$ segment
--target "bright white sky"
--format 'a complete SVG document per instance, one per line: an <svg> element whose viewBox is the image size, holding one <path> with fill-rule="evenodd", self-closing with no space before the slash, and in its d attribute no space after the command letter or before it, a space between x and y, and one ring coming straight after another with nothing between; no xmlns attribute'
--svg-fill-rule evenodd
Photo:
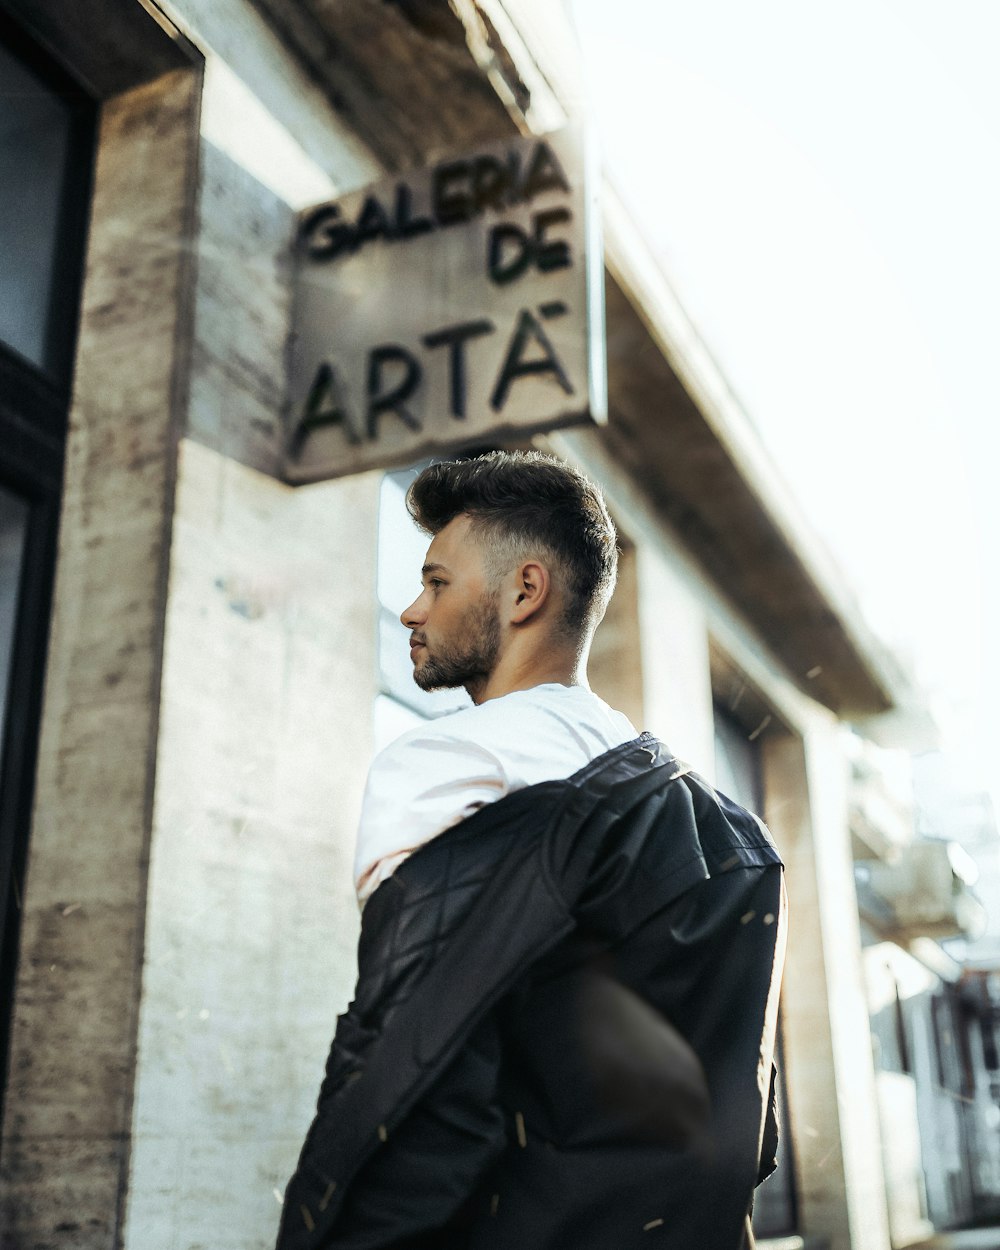
<svg viewBox="0 0 1000 1250"><path fill-rule="evenodd" d="M1000 73L1000 2L984 0L843 0L836 6L803 4L801 0L572 0L591 81L593 113L604 134L606 164L679 295L812 522L838 559L870 622L888 642L913 658L955 749L969 759L972 783L1000 793L996 723L1000 705L1000 431Z"/></svg>

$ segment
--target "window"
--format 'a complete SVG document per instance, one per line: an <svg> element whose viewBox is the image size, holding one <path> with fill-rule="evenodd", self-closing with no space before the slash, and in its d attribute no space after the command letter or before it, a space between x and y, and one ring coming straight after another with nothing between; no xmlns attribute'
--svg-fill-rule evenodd
<svg viewBox="0 0 1000 1250"><path fill-rule="evenodd" d="M57 385L68 385L73 350L80 250L85 216L79 209L86 204L94 107L55 67L44 66L41 57L8 23L0 26L0 79L4 84L4 107L0 115L0 167L17 175L0 178L0 340Z"/></svg>
<svg viewBox="0 0 1000 1250"><path fill-rule="evenodd" d="M0 1064L5 1072L9 1022L17 960L23 876L29 836L50 605L55 564L65 436L89 194L96 105L9 20L0 15L0 78L4 85L4 105L0 113L0 168L17 174L0 179L0 1004Z"/></svg>
<svg viewBox="0 0 1000 1250"><path fill-rule="evenodd" d="M962 1072L955 1013L947 988L931 998L931 1014L935 1059L935 1066L938 1083L942 1088L960 1096L963 1091Z"/></svg>
<svg viewBox="0 0 1000 1250"><path fill-rule="evenodd" d="M911 1075L914 1071L910 1055L910 1049L903 1004L898 983L894 978L894 1023L899 1062L899 1070L903 1073Z"/></svg>
<svg viewBox="0 0 1000 1250"><path fill-rule="evenodd" d="M716 704L714 711L715 760L718 789L741 805L756 813L763 811L763 787L758 745L738 722Z"/></svg>
<svg viewBox="0 0 1000 1250"><path fill-rule="evenodd" d="M6 722L10 673L13 656L17 610L24 560L29 510L28 501L0 487L0 735Z"/></svg>

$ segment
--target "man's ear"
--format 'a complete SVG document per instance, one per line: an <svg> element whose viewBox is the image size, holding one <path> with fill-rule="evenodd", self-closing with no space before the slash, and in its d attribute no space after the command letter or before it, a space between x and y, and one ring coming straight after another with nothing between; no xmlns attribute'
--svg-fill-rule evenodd
<svg viewBox="0 0 1000 1250"><path fill-rule="evenodd" d="M547 601L552 589L549 570L543 564L533 561L522 564L516 571L516 578L514 590L514 601L511 612L510 619L512 624L523 624L538 612Z"/></svg>

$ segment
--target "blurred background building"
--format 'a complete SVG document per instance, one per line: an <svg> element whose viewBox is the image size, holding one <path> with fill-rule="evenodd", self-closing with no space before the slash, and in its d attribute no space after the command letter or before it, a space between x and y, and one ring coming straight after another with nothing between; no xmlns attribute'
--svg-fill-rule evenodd
<svg viewBox="0 0 1000 1250"><path fill-rule="evenodd" d="M4 1071L2 1231L11 1250L66 1244L86 1250L244 1250L272 1245L282 1191L308 1123L336 1014L351 995L358 916L351 879L354 827L370 753L403 726L453 705L411 686L397 613L409 600L423 550L401 507L409 465L292 487L282 475L298 211L393 173L577 120L582 94L574 42L561 7L489 0L0 0L0 152L0 692L4 697L0 823ZM787 863L792 920L781 1020L782 1168L761 1188L755 1222L762 1242L786 1250L882 1250L1000 1215L1000 917L983 906L1000 889L1000 843L991 806L948 773L919 690L873 634L619 199L603 187L609 421L604 425L538 434L533 442L588 470L604 486L623 541L622 582L595 644L591 676L597 691L768 820Z"/></svg>

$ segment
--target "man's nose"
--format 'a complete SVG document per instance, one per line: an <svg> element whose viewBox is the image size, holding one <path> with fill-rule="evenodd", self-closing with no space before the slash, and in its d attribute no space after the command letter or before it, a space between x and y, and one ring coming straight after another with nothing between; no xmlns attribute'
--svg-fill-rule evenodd
<svg viewBox="0 0 1000 1250"><path fill-rule="evenodd" d="M400 614L401 623L407 628L416 628L425 618L426 614L420 606L424 597L422 593L419 597Z"/></svg>

